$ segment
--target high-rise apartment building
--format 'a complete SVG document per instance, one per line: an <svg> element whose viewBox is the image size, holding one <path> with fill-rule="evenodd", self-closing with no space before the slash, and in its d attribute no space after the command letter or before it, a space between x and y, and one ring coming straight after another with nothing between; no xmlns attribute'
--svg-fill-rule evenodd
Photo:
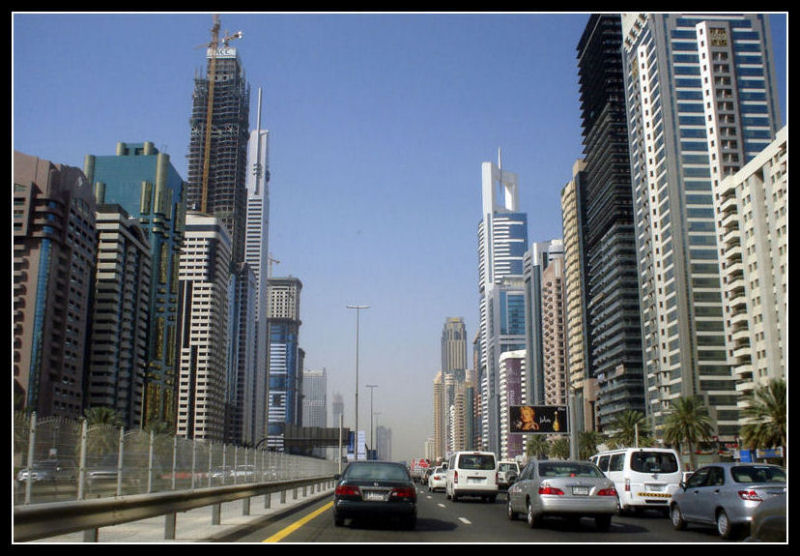
<svg viewBox="0 0 800 556"><path fill-rule="evenodd" d="M88 407L105 407L116 411L126 429L141 428L143 423L144 385L147 368L147 346L151 283L151 251L145 230L118 204L104 204L101 187L95 191L98 244L87 385L86 391Z"/></svg>
<svg viewBox="0 0 800 556"><path fill-rule="evenodd" d="M268 241L269 233L269 156L268 131L261 129L261 88L258 93L257 128L251 132L248 147L248 170L246 179L247 201L247 220L245 238L245 260L255 274L256 282L256 313L254 322L256 339L255 354L255 380L252 406L246 408L247 422L254 438L259 439L266 437L268 388L268 364L267 295L267 281L270 266Z"/></svg>
<svg viewBox="0 0 800 556"><path fill-rule="evenodd" d="M376 426L376 441L375 439L378 460L387 461L392 461L392 429L381 425Z"/></svg>
<svg viewBox="0 0 800 556"><path fill-rule="evenodd" d="M658 434L671 401L679 397L701 396L711 411L717 437L723 441L734 441L740 428L736 382L726 348L724 313L714 198L720 182L762 152L776 136L779 118L768 16L761 14L658 14L630 13L622 15L623 61L640 294L647 408Z"/></svg>
<svg viewBox="0 0 800 556"><path fill-rule="evenodd" d="M152 142L134 143L118 142L114 155L86 155L84 162L84 173L96 192L101 195L105 202L119 205L143 228L149 245L151 262L151 281L149 287L149 296L144 410L145 416L144 425L167 423L173 432L176 424L179 353L177 325L179 320L180 283L178 278L179 260L182 247L185 219L184 182L172 164L168 154L160 152Z"/></svg>
<svg viewBox="0 0 800 556"><path fill-rule="evenodd" d="M268 309L267 320L270 334L269 353L269 391L270 395L268 415L269 416L267 438L268 447L283 451L284 424L299 424L298 399L300 393L298 385L301 369L299 341L300 315L300 296L302 284L299 279L292 277L268 278Z"/></svg>
<svg viewBox="0 0 800 556"><path fill-rule="evenodd" d="M186 218L184 250L181 255L179 277L182 283L182 312L179 323L180 353L177 435L190 438L224 441L226 381L228 377L229 332L231 242L226 228L218 218L188 211Z"/></svg>
<svg viewBox="0 0 800 556"><path fill-rule="evenodd" d="M195 75L191 119L186 201L188 209L217 217L227 229L232 241L232 262L241 262L244 257L247 196L245 183L248 170L247 157L247 147L250 134L249 127L250 88L246 80L237 49L226 45L218 48L213 52L210 46L206 54L207 68L204 76ZM208 122L208 100L212 97L211 121ZM211 89L212 64L214 66L213 77L213 96Z"/></svg>
<svg viewBox="0 0 800 556"><path fill-rule="evenodd" d="M567 386L566 361L566 338L564 321L565 309L564 303L563 254L553 258L542 273L541 301L542 305L542 336L544 375L544 400L546 405L565 405L570 401Z"/></svg>
<svg viewBox="0 0 800 556"><path fill-rule="evenodd" d="M500 444L501 448L499 454L502 459L511 459L524 453L524 440L523 435L510 433L510 406L523 405L525 397L524 367L526 356L526 350L517 350L503 353L500 357L499 368L499 384L501 409L500 414Z"/></svg>
<svg viewBox="0 0 800 556"><path fill-rule="evenodd" d="M447 446L446 437L447 408L445 402L443 372L439 370L433 381L433 458L444 458L446 453Z"/></svg>
<svg viewBox="0 0 800 556"><path fill-rule="evenodd" d="M738 171L722 180L716 189L715 203L719 252L724 303L726 347L740 397L739 408L747 407L746 396L772 379L786 378L788 359L787 331L788 317L788 216L788 179L787 128L783 127L770 145Z"/></svg>
<svg viewBox="0 0 800 556"><path fill-rule="evenodd" d="M589 346L588 364L589 378L597 381L596 423L604 431L626 409L645 412L641 330L633 207L623 71L620 53L622 42L622 23L619 14L592 14L577 46L585 166L577 177L582 255L580 262L586 282L582 302L586 308L586 329Z"/></svg>
<svg viewBox="0 0 800 556"><path fill-rule="evenodd" d="M566 184L561 193L562 222L563 226L564 256L565 321L567 341L567 381L575 399L576 426L578 431L596 431L595 412L597 397L597 379L593 378L589 348L588 318L586 304L587 287L584 239L581 231L585 217L583 213L583 180L585 164L583 160L577 160L573 167L573 179Z"/></svg>
<svg viewBox="0 0 800 556"><path fill-rule="evenodd" d="M95 203L90 184L80 169L55 163L15 151L13 162L13 378L14 409L35 412L41 417L54 416L80 418L84 407L83 399L91 297L93 288L97 243L95 219Z"/></svg>
<svg viewBox="0 0 800 556"><path fill-rule="evenodd" d="M564 256L564 244L562 239L555 239L548 242L538 242L532 243L529 250L525 252L523 263L524 267L525 341L526 352L525 373L525 389L527 397L526 403L540 405L545 403L545 370L543 332L542 274L554 258Z"/></svg>
<svg viewBox="0 0 800 556"><path fill-rule="evenodd" d="M488 162L482 163L482 219L478 226L479 284L480 306L480 366L478 370L481 391L482 439L483 448L499 454L500 448L500 408L498 384L499 358L502 353L525 348L525 309L523 275L523 257L527 248L527 215L518 211L518 196L517 175L502 169L502 162L498 154L498 165Z"/></svg>

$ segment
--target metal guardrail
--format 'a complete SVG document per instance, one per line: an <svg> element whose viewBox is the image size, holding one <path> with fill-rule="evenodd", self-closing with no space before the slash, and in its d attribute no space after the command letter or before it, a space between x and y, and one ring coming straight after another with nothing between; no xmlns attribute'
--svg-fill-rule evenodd
<svg viewBox="0 0 800 556"><path fill-rule="evenodd" d="M310 486L318 491L327 483L333 484L333 475L294 480L163 492L86 500L14 506L14 542L26 542L84 530L84 541L96 541L99 528L165 515L165 540L175 540L176 513L206 506L214 506L212 513L212 524L219 524L221 503L246 499L245 512L249 514L249 499L256 496L291 490ZM269 495L265 499L265 508L269 503Z"/></svg>

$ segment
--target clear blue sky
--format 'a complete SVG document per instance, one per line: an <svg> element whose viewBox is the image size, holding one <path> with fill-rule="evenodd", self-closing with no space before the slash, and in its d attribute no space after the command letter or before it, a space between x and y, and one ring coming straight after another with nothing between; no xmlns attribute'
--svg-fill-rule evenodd
<svg viewBox="0 0 800 556"><path fill-rule="evenodd" d="M481 162L497 160L497 150L502 147L503 168L518 174L521 210L528 213L530 242L561 238L560 193L582 151L575 50L589 14L253 14L221 13L222 30L243 31L244 38L235 42L251 85L251 127L255 127L257 90L263 88L262 127L270 130L270 251L281 262L272 269L275 276L292 275L302 280L300 341L308 369L328 369L330 401L335 391L344 395L346 425L352 426L355 379L355 311L345 309L346 304L370 304L360 315L359 424L369 435L370 390L364 384L377 384L374 394L375 423L392 427L395 460L422 456L425 439L432 434L432 381L440 367L440 335L446 317L463 316L471 339L478 329L477 225L481 217ZM82 168L85 154L114 155L116 143L150 141L167 154L185 179L193 77L205 68L203 44L209 42L212 14L62 14L16 13L13 17L13 147L27 154ZM783 15L771 17L784 120L786 116L786 19Z"/></svg>

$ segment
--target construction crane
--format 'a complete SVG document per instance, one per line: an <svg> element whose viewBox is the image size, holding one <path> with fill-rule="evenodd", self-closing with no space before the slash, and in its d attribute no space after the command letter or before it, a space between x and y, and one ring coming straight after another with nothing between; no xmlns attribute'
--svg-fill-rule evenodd
<svg viewBox="0 0 800 556"><path fill-rule="evenodd" d="M213 25L211 29L212 40L208 45L210 52L210 61L208 77L209 85L206 118L206 122L203 165L201 199L201 213L207 213L207 200L211 139L213 108L215 81L217 52L220 42L219 36L220 24L219 15L213 14ZM231 34L225 31L225 35L221 41L226 48L232 39L242 38L243 34L241 31Z"/></svg>
<svg viewBox="0 0 800 556"><path fill-rule="evenodd" d="M268 254L268 278L272 278L272 269L273 263L280 264L280 261L272 257L272 254Z"/></svg>

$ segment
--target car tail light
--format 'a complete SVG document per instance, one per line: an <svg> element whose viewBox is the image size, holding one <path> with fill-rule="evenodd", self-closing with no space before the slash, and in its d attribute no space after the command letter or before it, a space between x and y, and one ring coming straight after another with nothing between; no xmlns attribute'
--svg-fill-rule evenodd
<svg viewBox="0 0 800 556"><path fill-rule="evenodd" d="M453 477L453 483L457 484L458 482L458 473L459 472L455 471Z"/></svg>
<svg viewBox="0 0 800 556"><path fill-rule="evenodd" d="M499 473L496 473L495 476L495 484L499 484Z"/></svg>
<svg viewBox="0 0 800 556"><path fill-rule="evenodd" d="M361 496L360 490L357 486L349 485L338 485L335 490L335 496Z"/></svg>
<svg viewBox="0 0 800 556"><path fill-rule="evenodd" d="M411 487L399 487L401 488L396 488L392 490L390 497L416 499L416 490Z"/></svg>
<svg viewBox="0 0 800 556"><path fill-rule="evenodd" d="M599 496L616 496L617 494L616 489L613 487L610 488L602 489L595 493Z"/></svg>
<svg viewBox="0 0 800 556"><path fill-rule="evenodd" d="M630 492L631 488L630 487L630 479L625 479L625 490L626 492Z"/></svg>
<svg viewBox="0 0 800 556"><path fill-rule="evenodd" d="M564 492L559 488L549 486L540 486L537 492L541 495L543 494L546 495L564 495Z"/></svg>
<svg viewBox="0 0 800 556"><path fill-rule="evenodd" d="M748 501L754 501L761 502L762 499L757 492L753 490L747 491L738 491L738 494L741 499Z"/></svg>

